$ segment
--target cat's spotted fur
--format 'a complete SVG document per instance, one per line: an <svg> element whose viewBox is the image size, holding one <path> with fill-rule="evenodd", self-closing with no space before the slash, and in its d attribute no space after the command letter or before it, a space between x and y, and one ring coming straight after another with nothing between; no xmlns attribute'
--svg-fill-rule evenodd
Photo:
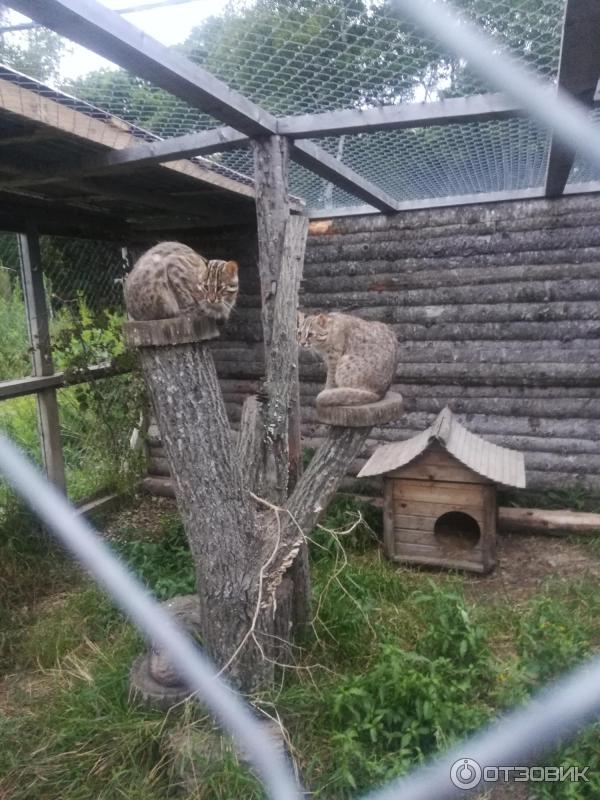
<svg viewBox="0 0 600 800"><path fill-rule="evenodd" d="M398 359L398 343L392 328L380 322L368 321L347 314L335 313L304 316L300 312L298 320L298 341L301 346L313 348L322 355L327 366L327 378L325 389L317 396L317 405L326 406L369 404L381 400L390 387L395 375Z"/></svg>
<svg viewBox="0 0 600 800"><path fill-rule="evenodd" d="M227 320L234 306L238 293L238 266L235 261L207 260L186 245L176 242L163 242L153 247L142 255L125 281L125 296L128 313L135 320L155 320L175 317L185 314L208 317L218 320Z"/></svg>

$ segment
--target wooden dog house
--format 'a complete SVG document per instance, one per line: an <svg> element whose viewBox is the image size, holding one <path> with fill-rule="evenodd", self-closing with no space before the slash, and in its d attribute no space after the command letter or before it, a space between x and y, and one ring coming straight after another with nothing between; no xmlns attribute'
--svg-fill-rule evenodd
<svg viewBox="0 0 600 800"><path fill-rule="evenodd" d="M496 484L519 488L525 487L524 456L520 453L491 443L469 432L446 407L427 430L408 440L383 446L378 449L359 473L359 477L384 475L384 545L387 556L395 561L464 569L484 573L492 570L496 562L496 538L497 516Z"/></svg>

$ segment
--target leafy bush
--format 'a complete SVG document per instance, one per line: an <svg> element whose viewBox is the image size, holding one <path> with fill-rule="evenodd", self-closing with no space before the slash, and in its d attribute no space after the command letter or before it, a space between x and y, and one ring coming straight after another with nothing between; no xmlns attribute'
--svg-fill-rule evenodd
<svg viewBox="0 0 600 800"><path fill-rule="evenodd" d="M582 660L590 650L590 633L569 604L557 597L541 596L534 604L522 621L517 640L517 648L527 680L532 684L544 683L556 677Z"/></svg>
<svg viewBox="0 0 600 800"><path fill-rule="evenodd" d="M331 735L337 751L335 779L341 789L356 789L393 774L400 774L416 761L422 761L430 753L447 745L464 734L478 727L487 718L487 708L476 701L477 693L466 674L461 673L451 661L443 657L429 658L417 653L404 651L391 644L382 646L375 664L362 675L353 677L333 690L328 702L332 726L335 732Z"/></svg>
<svg viewBox="0 0 600 800"><path fill-rule="evenodd" d="M29 345L28 340L24 304L20 285L15 281L11 280L9 271L0 262L0 340L2 344L0 351L0 380L8 380L25 376L30 373L30 360L28 352Z"/></svg>
<svg viewBox="0 0 600 800"><path fill-rule="evenodd" d="M195 574L193 561L185 537L182 524L177 520L167 520L163 527L163 531L159 540L155 541L142 540L135 538L122 539L116 543L116 549L140 579L158 599L164 600L180 594L188 594L195 591Z"/></svg>

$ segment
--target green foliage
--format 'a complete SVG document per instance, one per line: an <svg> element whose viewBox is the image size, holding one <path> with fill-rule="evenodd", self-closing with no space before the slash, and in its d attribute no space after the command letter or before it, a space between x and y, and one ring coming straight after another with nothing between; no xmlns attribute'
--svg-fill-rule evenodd
<svg viewBox="0 0 600 800"><path fill-rule="evenodd" d="M332 691L328 705L333 730L332 737L339 750L333 779L341 791L367 787L375 781L406 771L411 764L422 761L427 755L450 744L457 738L479 726L487 718L487 708L477 701L477 686L451 661L442 657L428 658L417 653L404 651L394 645L382 645L377 658L369 670L342 683Z"/></svg>
<svg viewBox="0 0 600 800"><path fill-rule="evenodd" d="M18 282L11 277L11 272L0 263L0 334L2 345L0 352L0 380L8 380L24 376L30 373L31 365L28 351L27 330L22 293Z"/></svg>
<svg viewBox="0 0 600 800"><path fill-rule="evenodd" d="M587 774L588 782L584 781L555 783L537 783L533 785L533 793L537 800L596 800L600 795L600 750L598 746L600 734L600 725L596 724L590 728L569 745L547 755L544 759L545 763L566 768L574 767L578 768L589 767Z"/></svg>
<svg viewBox="0 0 600 800"><path fill-rule="evenodd" d="M36 27L30 30L16 34L6 34L0 37L0 61L14 69L39 80L58 80L60 70L60 59L65 49L65 42L60 36L44 27ZM0 25L8 24L8 10L0 5Z"/></svg>
<svg viewBox="0 0 600 800"><path fill-rule="evenodd" d="M556 677L582 660L591 649L589 622L579 613L573 613L581 604L568 602L563 598L546 595L536 600L522 621L517 640L518 652L521 658L521 664L527 678L533 685L546 682Z"/></svg>
<svg viewBox="0 0 600 800"><path fill-rule="evenodd" d="M559 510L566 509L582 512L600 513L600 495L592 492L586 487L582 485L576 485L565 488L559 487L543 490L523 490L515 491L502 489L499 493L499 504L517 507L551 509Z"/></svg>
<svg viewBox="0 0 600 800"><path fill-rule="evenodd" d="M287 671L277 689L254 699L271 714L274 706L288 730L305 784L316 798L343 800L406 771L456 742L600 646L600 596L595 581L553 582L516 610L510 597L489 602L482 594L476 606L465 600L462 577L400 568L380 559L375 539L367 532L342 555L340 549L317 550L313 563L315 626L296 655L299 669ZM9 600L13 613L29 603L29 609L1 622L8 628L2 665L8 674L41 666L42 672L28 674L41 686L14 694L12 715L0 719L4 747L0 753L0 787L17 800L42 797L154 800L176 793L186 800L262 797L256 781L214 734L211 724L193 707L166 716L135 710L127 704L127 672L142 642L102 593L78 573L59 575L65 564L38 535L17 533L0 548L0 574L12 562ZM123 528L111 542L153 593L162 598L193 591L194 571L179 518L170 514L152 537L135 528ZM544 760L547 764L591 765L591 784L531 785L531 794L541 800L591 800L597 796L600 770L597 726ZM322 524L328 529L348 529L365 508L344 499L332 505ZM60 592L35 603L27 600L39 581L39 592Z"/></svg>
<svg viewBox="0 0 600 800"><path fill-rule="evenodd" d="M156 541L149 541L129 536L115 543L117 550L134 571L138 577L158 599L164 600L180 594L189 594L195 591L195 574L193 561L187 545L182 524L177 520L167 520L163 527L160 539Z"/></svg>

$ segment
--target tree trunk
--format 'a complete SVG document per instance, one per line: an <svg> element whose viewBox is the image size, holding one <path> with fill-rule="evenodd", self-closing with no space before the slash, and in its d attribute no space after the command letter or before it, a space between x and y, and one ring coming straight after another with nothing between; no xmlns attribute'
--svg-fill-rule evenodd
<svg viewBox="0 0 600 800"><path fill-rule="evenodd" d="M290 476L290 417L292 404L297 398L294 389L297 382L298 364L296 333L296 315L309 221L303 217L291 217L288 192L289 174L289 148L286 140L276 136L259 139L253 143L255 164L256 197L259 256L258 262L261 287L263 335L265 360L265 388L267 399L264 411L264 428L263 449L264 477L258 493L273 503L281 504L287 499ZM295 459L300 442L292 442Z"/></svg>
<svg viewBox="0 0 600 800"><path fill-rule="evenodd" d="M200 342L173 346L140 348L141 363L172 472L176 497L196 568L198 593L202 611L202 638L204 646L217 665L227 665L251 627L259 599L260 571L273 546L266 538L267 531L257 523L254 507L244 486L238 460L232 444L229 426L212 357L208 345ZM234 660L227 674L231 681L243 691L252 691L272 682L273 666L263 658L251 636Z"/></svg>
<svg viewBox="0 0 600 800"><path fill-rule="evenodd" d="M371 426L362 428L344 428L332 427L300 479L285 508L285 513L282 517L280 544L276 555L265 572L265 599L273 597L283 578L300 554L300 560L293 572L298 579L308 573L307 555L305 551L306 539L323 513L345 475L348 467L365 442L371 430ZM294 604L295 616L305 622L309 614L309 601L300 595L296 597Z"/></svg>

